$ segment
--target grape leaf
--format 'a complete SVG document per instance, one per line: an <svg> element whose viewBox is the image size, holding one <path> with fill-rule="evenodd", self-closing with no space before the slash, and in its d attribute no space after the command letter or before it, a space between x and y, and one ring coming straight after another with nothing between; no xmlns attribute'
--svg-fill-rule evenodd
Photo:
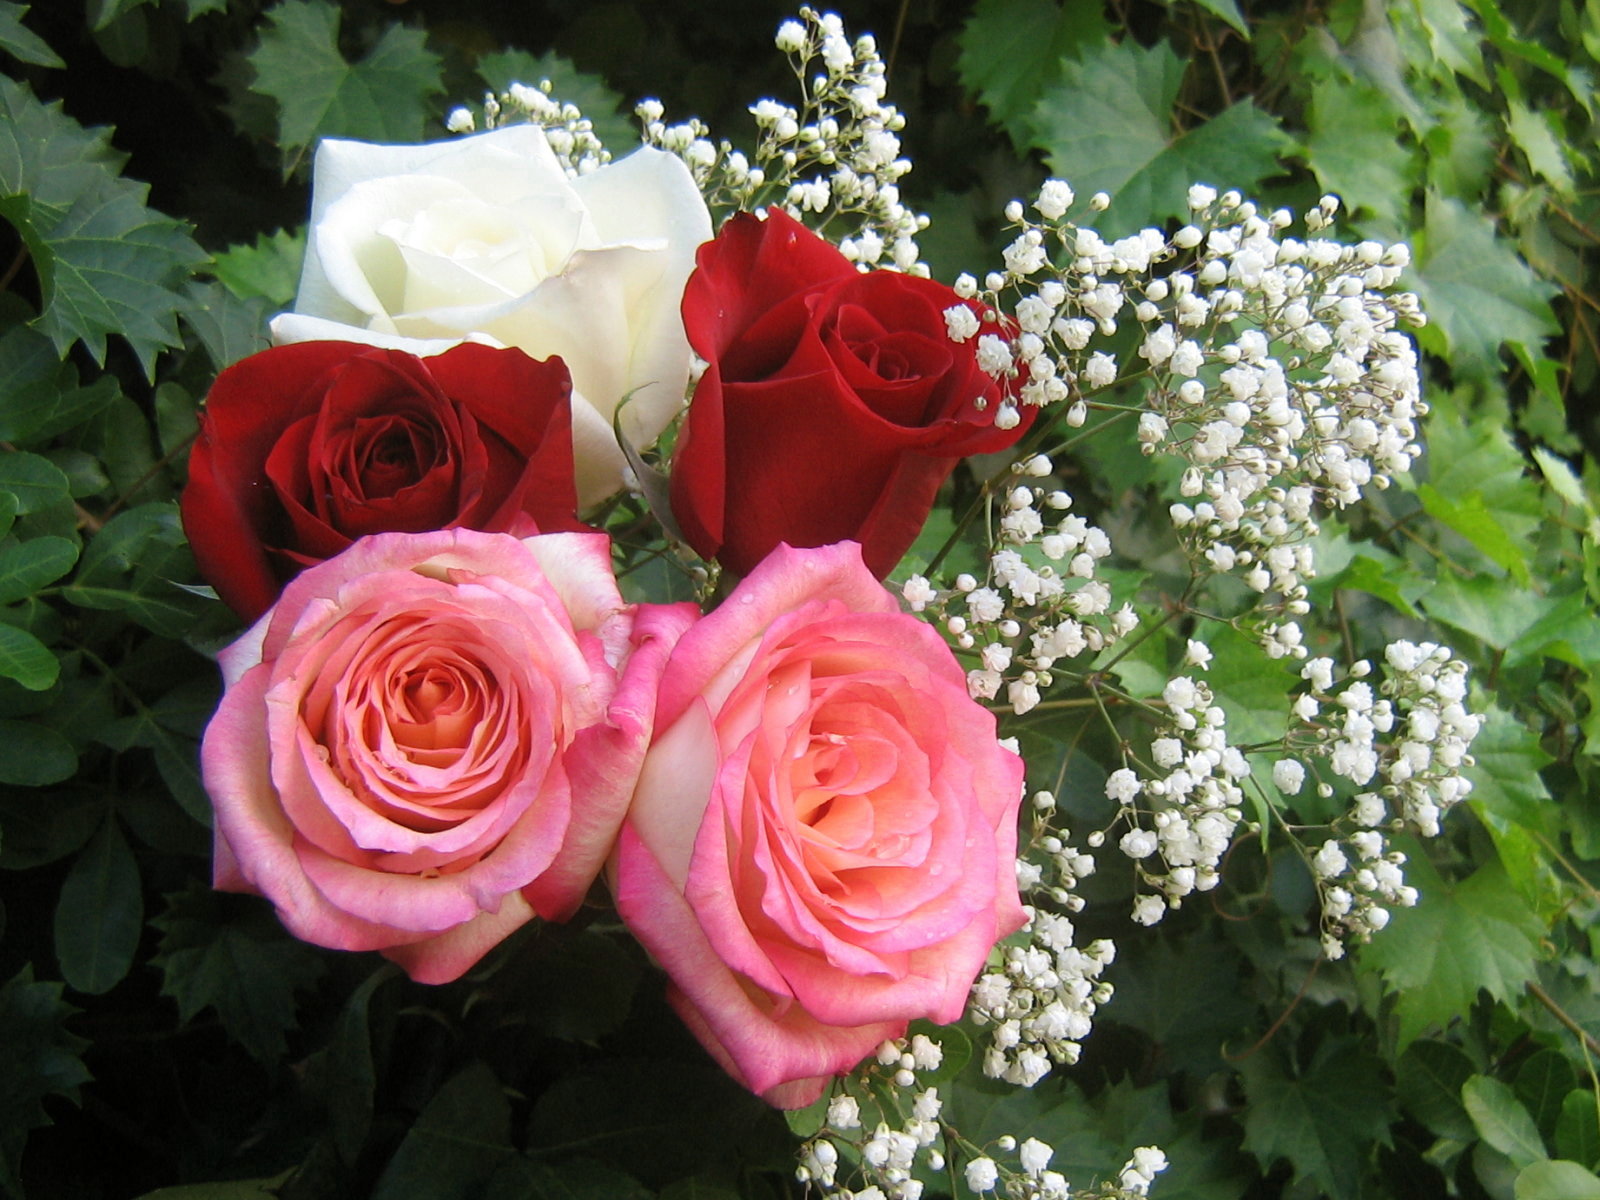
<svg viewBox="0 0 1600 1200"><path fill-rule="evenodd" d="M262 297L281 307L288 307L295 297L301 272L306 240L305 229L292 230L281 229L272 234L259 234L254 243L240 243L217 255L211 267L213 275L241 300Z"/></svg>
<svg viewBox="0 0 1600 1200"><path fill-rule="evenodd" d="M385 142L415 142L423 139L431 113L430 98L442 92L441 58L426 48L424 33L397 24L389 26L360 62L348 62L339 47L340 8L324 0L283 0L265 13L268 25L248 59L256 74L251 90L278 103L279 144L284 153L285 175L291 174L303 159L305 150L321 137L338 136Z"/></svg>
<svg viewBox="0 0 1600 1200"><path fill-rule="evenodd" d="M1541 745L1537 733L1495 705L1484 713L1485 721L1471 747L1475 766L1470 773L1474 786L1469 798L1473 808L1491 828L1509 823L1550 836L1560 813L1539 773L1541 769L1554 761Z"/></svg>
<svg viewBox="0 0 1600 1200"><path fill-rule="evenodd" d="M1435 873L1424 855L1416 854L1405 865L1409 882L1422 893L1419 906L1395 910L1389 926L1359 952L1362 965L1379 971L1388 989L1396 995L1396 1013L1399 1019L1398 1046L1401 1050L1428 1027L1441 1026L1468 1012L1482 988L1498 1001L1509 1002L1533 976L1543 924L1509 882L1503 867L1493 861L1460 882L1446 882Z"/></svg>
<svg viewBox="0 0 1600 1200"><path fill-rule="evenodd" d="M1095 42L1104 42L1109 31L1099 2L1071 0L1063 6L1048 0L980 0L960 37L959 71L963 84L978 97L1020 150L1028 144L1032 129L1030 115L1044 90L1058 79L1064 58Z"/></svg>
<svg viewBox="0 0 1600 1200"><path fill-rule="evenodd" d="M1534 172L1544 179L1558 195L1571 198L1574 190L1574 182L1561 142L1564 132L1559 129L1559 117L1551 111L1536 112L1514 96L1508 99L1507 131L1515 145L1522 150Z"/></svg>
<svg viewBox="0 0 1600 1200"><path fill-rule="evenodd" d="M1456 375L1485 376L1498 370L1498 349L1504 343L1522 343L1534 348L1559 329L1548 303L1556 288L1539 279L1505 239L1497 237L1493 220L1453 198L1430 192L1427 198L1421 257L1411 279L1431 322L1416 334L1425 347L1448 357Z"/></svg>
<svg viewBox="0 0 1600 1200"><path fill-rule="evenodd" d="M1312 84L1312 100L1307 116L1309 131L1305 148L1307 161L1323 190L1340 195L1349 209L1368 211L1384 228L1399 229L1408 210L1415 177L1414 154L1397 136L1401 118L1379 89L1363 84L1351 84L1328 78Z"/></svg>
<svg viewBox="0 0 1600 1200"><path fill-rule="evenodd" d="M148 374L160 349L180 344L175 318L180 283L205 256L182 223L145 206L147 186L117 175L124 157L111 147L107 129L85 129L63 113L59 104L42 105L23 84L0 77L0 212L23 237L39 279L43 307L37 322L62 356L80 339L98 363L105 361L107 335L119 334L131 345Z"/></svg>
<svg viewBox="0 0 1600 1200"><path fill-rule="evenodd" d="M247 356L268 348L270 341L267 331L267 321L278 305L261 296L242 300L219 282L201 283L191 281L185 288L186 305L182 314L186 323L197 335L216 369L220 371Z"/></svg>
<svg viewBox="0 0 1600 1200"><path fill-rule="evenodd" d="M1244 1145L1266 1168L1281 1157L1291 1163L1296 1181L1311 1180L1335 1200L1356 1196L1364 1165L1376 1146L1390 1144L1389 1124L1394 1115L1379 1062L1354 1036L1325 1039L1306 1068L1294 1071L1274 1050L1260 1052L1245 1060L1241 1070L1250 1105L1244 1117L1245 1133Z"/></svg>
<svg viewBox="0 0 1600 1200"><path fill-rule="evenodd" d="M27 4L15 3L7 1L0 4L0 49L25 63L52 68L64 68L65 64L42 38L22 25L21 21L31 6Z"/></svg>
<svg viewBox="0 0 1600 1200"><path fill-rule="evenodd" d="M1108 192L1113 203L1095 223L1103 233L1124 233L1169 217L1185 217L1188 186L1203 181L1247 190L1282 170L1277 157L1293 145L1274 118L1243 99L1211 119L1186 130L1173 129L1170 117L1188 64L1165 43L1147 49L1130 42L1093 47L1080 61L1064 61L1060 81L1046 91L1033 113L1034 143L1043 151L1052 170L1081 193Z"/></svg>
<svg viewBox="0 0 1600 1200"><path fill-rule="evenodd" d="M285 935L269 908L260 901L217 893L195 883L187 891L167 896L167 911L150 922L164 933L153 961L163 972L162 993L176 999L182 1021L191 1021L202 1009L213 1008L230 1036L259 1061L270 1064L280 1059L286 1048L285 1032L296 1025L294 993L313 984L323 972L323 960L313 949Z"/></svg>
<svg viewBox="0 0 1600 1200"><path fill-rule="evenodd" d="M0 988L0 1027L5 1030L6 1053L0 1055L0 1186L20 1196L19 1163L28 1131L52 1123L41 1102L45 1096L62 1096L76 1101L79 1087L91 1079L79 1056L88 1043L67 1031L63 1024L76 1011L61 1001L62 983L35 982L30 964Z"/></svg>

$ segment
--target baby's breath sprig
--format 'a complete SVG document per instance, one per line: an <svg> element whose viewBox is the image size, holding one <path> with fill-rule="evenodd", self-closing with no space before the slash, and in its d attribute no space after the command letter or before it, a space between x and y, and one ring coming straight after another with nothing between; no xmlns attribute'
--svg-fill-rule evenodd
<svg viewBox="0 0 1600 1200"><path fill-rule="evenodd" d="M1164 1153L1154 1146L1135 1147L1115 1182L1073 1190L1062 1173L1049 1168L1055 1148L1038 1137L1002 1134L981 1145L964 1136L947 1118L939 1089L924 1080L944 1063L939 1042L920 1034L883 1043L874 1057L851 1074L836 1081L819 1128L803 1142L796 1177L809 1191L834 1200L920 1200L930 1178L942 1176L952 1195L975 1198L1002 1196L1015 1200L1137 1200L1147 1195L1153 1179L1168 1166Z"/></svg>
<svg viewBox="0 0 1600 1200"><path fill-rule="evenodd" d="M542 127L552 151L570 177L588 174L611 161L612 155L595 133L591 122L575 104L554 98L554 86L549 79L540 79L534 86L514 81L502 94L487 93L482 104L482 124L485 131L520 123L530 123ZM478 118L471 109L463 106L452 109L445 124L450 132L460 134L471 133L478 128Z"/></svg>
<svg viewBox="0 0 1600 1200"><path fill-rule="evenodd" d="M804 8L797 19L783 22L775 41L788 58L799 86L799 104L764 98L750 108L758 129L755 148L747 154L725 140L714 140L710 128L697 119L669 125L660 101L646 99L636 108L646 143L681 156L716 214L778 205L813 228L830 230L846 258L864 267L881 266L926 275L914 236L929 224L926 216L908 210L901 201L899 182L912 166L901 154L899 135L906 122L894 106L885 103L887 71L870 34L849 40L837 15Z"/></svg>

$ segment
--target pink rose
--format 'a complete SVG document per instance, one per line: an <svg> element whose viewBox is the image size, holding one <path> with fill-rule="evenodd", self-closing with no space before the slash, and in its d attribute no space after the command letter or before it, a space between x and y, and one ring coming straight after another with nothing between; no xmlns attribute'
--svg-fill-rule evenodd
<svg viewBox="0 0 1600 1200"><path fill-rule="evenodd" d="M423 983L453 980L532 915L562 920L577 907L609 853L650 736L658 679L671 645L694 618L690 606L631 609L619 597L603 535L557 534L528 538L455 530L370 536L290 581L274 607L220 657L227 689L204 738L201 767L216 813L215 885L269 897L289 930L308 941L335 948L382 951Z"/></svg>
<svg viewBox="0 0 1600 1200"><path fill-rule="evenodd" d="M884 1039L903 1035L910 1020L955 1021L992 945L1024 922L1013 871L1023 762L997 742L995 717L969 698L963 672L942 640L926 623L904 614L864 565L856 543L805 550L780 546L716 609L679 640L662 677L655 735L618 842L613 885L620 914L672 979L671 1001L694 1032L731 1074L775 1105L797 1107L814 1101L832 1074L847 1071Z"/></svg>

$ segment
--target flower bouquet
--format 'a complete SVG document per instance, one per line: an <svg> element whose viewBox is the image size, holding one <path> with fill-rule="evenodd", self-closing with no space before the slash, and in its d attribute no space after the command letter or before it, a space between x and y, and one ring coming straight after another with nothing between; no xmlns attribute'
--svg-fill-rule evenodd
<svg viewBox="0 0 1600 1200"><path fill-rule="evenodd" d="M1481 716L1466 666L1395 584L1353 581L1356 534L1421 461L1423 401L1408 245L1341 237L1339 197L1269 208L1216 180L1186 187L1182 220L1101 234L1116 197L1051 178L1003 206L1003 250L943 283L922 260L930 219L907 205L903 128L875 40L807 8L776 31L798 95L754 102L748 145L641 101L637 147L608 143L547 78L519 81L449 113L443 139L398 145L329 137L315 148L303 266L267 348L234 357L205 386L177 511L100 569L138 572L139 547L188 547L202 582L184 593L192 644L214 652L224 687L188 698L201 749L190 809L211 824L211 884L173 903L160 953L177 973L205 910L281 955L289 995L325 970L342 980L332 1031L303 1069L326 1105L320 1149L259 1186L291 1198L376 1179L376 1193L473 1195L655 1195L734 1195L779 1156L807 1194L897 1200L927 1196L1142 1197L1200 1149L1160 1100L1131 1101L1119 1138L1083 1143L1088 1102L1070 1088L1127 946L1243 895L1279 907L1286 932L1251 953L1306 982L1429 898L1412 862L1466 796ZM706 1127L740 1148L736 1171L706 1172L715 1144L643 1166L616 1148L654 1069L690 1079L734 1118ZM379 1074L419 1097L417 1123L381 1171L371 1162ZM1133 950L1144 1005L1158 1004L1195 963ZM410 1023L434 1079L374 1054L377 1026ZM1356 586L1395 604L1357 643L1344 606ZM657 1069L616 1046L665 1047ZM440 1149L471 1132L492 1154ZM71 600L93 608L93 563Z"/></svg>

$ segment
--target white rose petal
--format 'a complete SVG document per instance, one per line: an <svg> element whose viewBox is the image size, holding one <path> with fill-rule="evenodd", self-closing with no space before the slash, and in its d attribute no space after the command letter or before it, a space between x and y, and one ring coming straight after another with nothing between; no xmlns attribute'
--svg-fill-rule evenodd
<svg viewBox="0 0 1600 1200"><path fill-rule="evenodd" d="M572 375L574 447L580 503L590 505L620 488L626 463L612 430L613 413L631 393L620 424L637 448L652 442L682 407L692 359L678 309L697 246L711 236L709 215L686 167L674 156L648 147L577 179L569 180L539 127L518 125L438 143L397 147L333 139L322 141L315 158L310 237L295 310L272 321L273 338L280 343L339 338L430 355L466 339L516 347L537 358L562 357Z"/></svg>

